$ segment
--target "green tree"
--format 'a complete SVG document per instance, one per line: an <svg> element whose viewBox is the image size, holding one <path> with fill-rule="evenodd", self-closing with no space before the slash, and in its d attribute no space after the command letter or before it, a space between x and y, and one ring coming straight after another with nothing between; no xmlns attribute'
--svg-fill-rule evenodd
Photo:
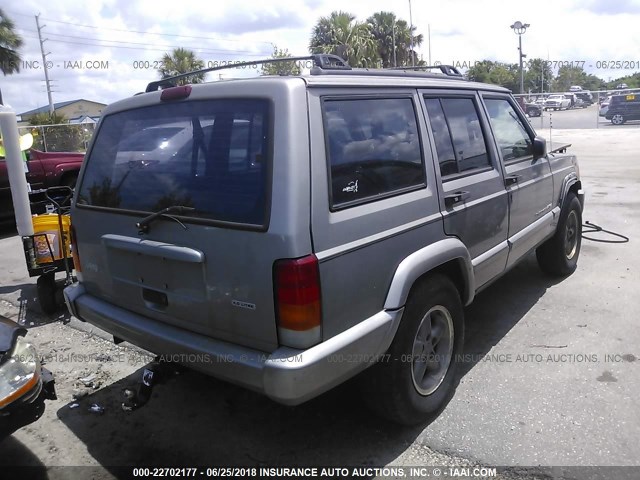
<svg viewBox="0 0 640 480"><path fill-rule="evenodd" d="M397 19L394 13L382 11L374 14L367 19L367 23L370 31L377 43L377 51L383 68L396 66L411 65L411 57L413 53L415 65L420 63L414 50L423 43L423 34L415 35L416 27L411 28L406 21ZM411 49L412 38L413 40L413 52Z"/></svg>
<svg viewBox="0 0 640 480"><path fill-rule="evenodd" d="M334 54L343 58L353 67L375 67L379 62L378 45L367 24L355 21L355 16L351 13L340 11L333 11L330 16L320 18L313 29L309 47L310 53L321 53Z"/></svg>
<svg viewBox="0 0 640 480"><path fill-rule="evenodd" d="M488 60L483 60L470 67L466 73L466 77L470 80L484 83L488 83L502 86L513 91L519 91L519 84L518 65L514 64L505 64L500 62L496 62Z"/></svg>
<svg viewBox="0 0 640 480"><path fill-rule="evenodd" d="M300 66L293 61L291 62L284 62L264 64L262 66L262 75L300 75L301 71ZM279 49L274 43L272 58L276 59L281 58L287 58L292 56L287 49Z"/></svg>
<svg viewBox="0 0 640 480"><path fill-rule="evenodd" d="M165 53L160 62L160 67L158 69L161 79L202 69L204 68L204 62L196 57L195 52L182 48L176 48L170 53ZM175 81L176 85L182 85L200 83L204 82L205 73L184 77Z"/></svg>
<svg viewBox="0 0 640 480"><path fill-rule="evenodd" d="M65 116L54 111L53 113L46 112L33 115L29 120L30 125L35 126L53 125L48 127L42 127L32 130L34 137L34 141L33 148L40 150L53 152L74 151L83 151L85 148L85 141L83 129L82 125L70 124Z"/></svg>
<svg viewBox="0 0 640 480"><path fill-rule="evenodd" d="M23 40L15 31L15 26L12 20L6 16L5 12L0 7L0 69L5 76L11 74L19 72L21 59L18 50L23 44Z"/></svg>
<svg viewBox="0 0 640 480"><path fill-rule="evenodd" d="M524 79L524 88L525 92L540 93L543 91L550 92L554 76L553 71L550 66L548 61L540 58L535 58L528 62L528 68L525 72Z"/></svg>
<svg viewBox="0 0 640 480"><path fill-rule="evenodd" d="M598 90L604 86L604 82L596 76L585 73L582 67L563 66L558 69L558 73L555 81L553 85L555 91L567 91L571 85L576 85L582 86L586 90Z"/></svg>
<svg viewBox="0 0 640 480"><path fill-rule="evenodd" d="M640 88L640 72L624 76L611 81L607 82L602 81L602 88L615 89L618 84L625 83L630 88Z"/></svg>

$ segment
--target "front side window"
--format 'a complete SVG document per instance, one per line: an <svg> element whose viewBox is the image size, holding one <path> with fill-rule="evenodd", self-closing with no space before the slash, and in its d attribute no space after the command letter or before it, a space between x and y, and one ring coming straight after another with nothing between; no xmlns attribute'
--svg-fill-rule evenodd
<svg viewBox="0 0 640 480"><path fill-rule="evenodd" d="M112 114L104 118L89 156L79 191L77 204L143 212L155 212L167 207L177 205L195 209L187 216L201 219L264 226L267 207L267 143L268 104L265 100L232 100L217 100L163 104Z"/></svg>
<svg viewBox="0 0 640 480"><path fill-rule="evenodd" d="M491 165L487 151L485 139L480 124L478 113L473 98L432 98L426 97L425 102L434 139L442 176L464 173L478 169L486 168Z"/></svg>
<svg viewBox="0 0 640 480"><path fill-rule="evenodd" d="M425 185L425 176L414 105L410 98L391 98L389 99L328 99L324 101L324 119L326 140L329 158L332 207L348 206L354 202L384 197L409 188Z"/></svg>
<svg viewBox="0 0 640 480"><path fill-rule="evenodd" d="M485 99L485 103L487 108L496 139L504 161L516 160L529 157L533 155L533 141L522 121L509 101L505 99Z"/></svg>

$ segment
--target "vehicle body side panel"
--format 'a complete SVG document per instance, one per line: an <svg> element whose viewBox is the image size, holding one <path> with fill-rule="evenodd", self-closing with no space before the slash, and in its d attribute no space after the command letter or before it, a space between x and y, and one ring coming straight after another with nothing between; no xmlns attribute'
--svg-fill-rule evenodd
<svg viewBox="0 0 640 480"><path fill-rule="evenodd" d="M443 238L442 219L439 213L432 160L416 90L403 88L375 89L375 98L391 98L400 96L413 99L423 151L427 185L409 192L331 212L329 201L329 174L321 105L323 96L351 98L373 94L370 90L359 88L314 89L308 91L312 156L311 218L314 250L319 259L322 290L323 339L330 338L382 309L396 269L405 258L426 245Z"/></svg>

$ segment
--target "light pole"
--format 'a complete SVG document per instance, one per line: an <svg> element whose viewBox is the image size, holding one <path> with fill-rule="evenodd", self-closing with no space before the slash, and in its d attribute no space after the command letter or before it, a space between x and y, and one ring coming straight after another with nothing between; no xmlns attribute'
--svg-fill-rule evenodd
<svg viewBox="0 0 640 480"><path fill-rule="evenodd" d="M519 48L518 46L519 54L519 61L520 83L520 94L524 93L524 80L523 59L527 56L522 53L522 36L526 31L530 24L524 24L520 21L516 21L515 23L510 26L518 36L519 42Z"/></svg>
<svg viewBox="0 0 640 480"><path fill-rule="evenodd" d="M414 48L413 41L413 30L412 15L411 0L409 0L409 4L410 24L410 44L411 54L412 66L415 66L415 62L413 48Z"/></svg>
<svg viewBox="0 0 640 480"><path fill-rule="evenodd" d="M396 35L395 31L396 21L395 15L393 18L392 36L393 38L393 57L394 67L397 67L397 63L396 46L395 39Z"/></svg>

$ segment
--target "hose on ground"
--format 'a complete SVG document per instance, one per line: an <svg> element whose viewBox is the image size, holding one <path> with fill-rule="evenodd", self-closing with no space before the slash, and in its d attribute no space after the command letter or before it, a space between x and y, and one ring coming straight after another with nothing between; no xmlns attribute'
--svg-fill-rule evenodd
<svg viewBox="0 0 640 480"><path fill-rule="evenodd" d="M588 240L596 242L607 243L625 243L629 242L629 238L621 234L607 230L600 226L588 221L583 224L582 238ZM594 233L601 233L601 232L619 239L611 239L595 238L585 235L585 233L589 234Z"/></svg>

